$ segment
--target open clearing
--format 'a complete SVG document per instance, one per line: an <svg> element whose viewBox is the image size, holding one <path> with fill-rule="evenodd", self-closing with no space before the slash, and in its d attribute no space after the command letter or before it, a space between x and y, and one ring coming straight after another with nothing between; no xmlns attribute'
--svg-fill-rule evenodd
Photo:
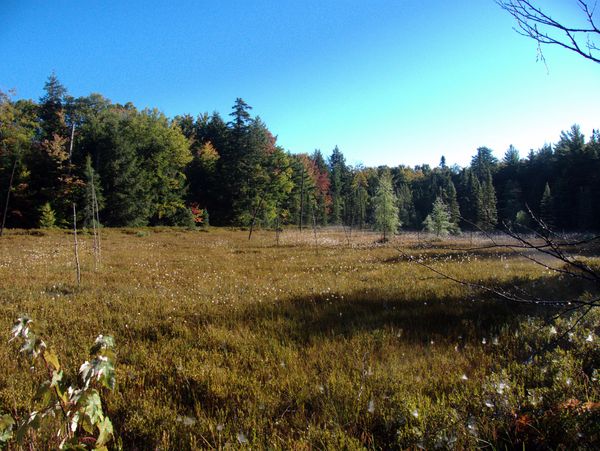
<svg viewBox="0 0 600 451"><path fill-rule="evenodd" d="M493 301L402 258L398 248L411 255L422 255L429 264L451 275L482 283L531 285L558 297L574 289L541 267L507 251L456 252L472 245L470 235L448 241L425 241L422 236L407 234L381 246L373 233L319 232L316 239L311 230L283 232L277 245L274 232L257 231L248 242L247 232L211 229L207 232L172 229L122 229L102 231L102 260L95 271L91 235L81 235L82 285L76 287L72 237L66 231L30 232L11 231L0 242L0 389L0 410L21 417L31 409L37 370L32 372L14 344L7 343L12 322L24 312L34 319L73 377L97 334L113 334L117 344L117 390L103 396L119 442L127 449L182 449L235 447L317 449L326 448L495 447L580 445L592 447L598 444L600 388L594 371L600 364L597 315L592 314L569 336L566 347L545 349L557 327L559 333L568 329L569 318L550 325L542 320L553 313ZM43 448L44 437L36 438Z"/></svg>

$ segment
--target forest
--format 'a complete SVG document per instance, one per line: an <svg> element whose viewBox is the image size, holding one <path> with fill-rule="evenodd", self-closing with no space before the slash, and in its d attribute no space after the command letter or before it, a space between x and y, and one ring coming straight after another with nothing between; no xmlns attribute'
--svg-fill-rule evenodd
<svg viewBox="0 0 600 451"><path fill-rule="evenodd" d="M77 205L77 221L87 227L96 220L106 226L172 225L193 227L197 225L278 227L286 224L301 227L340 225L396 232L399 228L450 233L476 229L489 230L515 222L528 227L538 219L560 231L587 231L600 229L600 216L594 214L600 207L600 132L595 130L587 140L576 124L561 133L558 141L522 155L511 145L500 161L487 146L477 148L468 168L448 164L442 155L438 166L365 167L348 165L341 149L335 147L327 158L319 149L309 153L292 153L279 146L275 135L241 98L236 99L228 120L218 113L168 117L156 109L138 110L132 103L116 104L99 94L75 98L70 95L54 73L44 85L44 94L38 101L13 99L11 93L0 93L0 204L3 228L68 227L73 219L73 204ZM431 220L442 213L443 222ZM443 149L443 142L431 143Z"/></svg>

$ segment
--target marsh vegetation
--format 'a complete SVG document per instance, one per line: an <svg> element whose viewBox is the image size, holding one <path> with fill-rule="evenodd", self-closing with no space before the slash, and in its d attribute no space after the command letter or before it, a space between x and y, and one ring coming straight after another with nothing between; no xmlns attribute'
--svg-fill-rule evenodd
<svg viewBox="0 0 600 451"><path fill-rule="evenodd" d="M596 448L600 440L599 315L592 311L572 330L576 316L554 317L559 310L499 302L484 293L450 281L403 257L399 249L452 276L483 284L527 287L557 297L588 296L593 288L569 282L507 249L464 250L483 239L477 235L439 239L432 235L402 234L383 244L377 241L381 234L319 230L316 243L312 230L282 232L277 245L274 231L257 231L250 242L245 231L156 228L103 230L103 258L95 270L92 234L80 234L82 284L77 288L71 239L67 231L7 231L0 246L0 331L6 331L0 343L0 411L19 419L35 408L33 381L42 377L35 369L28 378L29 363L8 340L11 323L24 312L30 315L57 350L65 368L75 368L87 357L89 343L100 333L113 335L116 342L116 390L103 394L104 409L113 422L117 444L127 449L216 449L232 447L315 449L490 448ZM41 431L29 439L41 449L52 443L52 436ZM594 248L577 257L596 264Z"/></svg>

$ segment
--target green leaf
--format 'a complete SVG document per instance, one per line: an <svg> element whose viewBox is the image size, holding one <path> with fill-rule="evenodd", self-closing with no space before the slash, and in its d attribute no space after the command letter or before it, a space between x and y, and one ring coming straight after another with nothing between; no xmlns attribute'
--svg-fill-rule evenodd
<svg viewBox="0 0 600 451"><path fill-rule="evenodd" d="M99 433L100 431L98 438L96 442L96 450L99 447L104 445L110 441L113 436L113 427L111 422L109 418L105 417L98 425Z"/></svg>
<svg viewBox="0 0 600 451"><path fill-rule="evenodd" d="M13 429L15 422L11 415L6 414L1 416L0 417L0 445L9 441L12 437L13 433Z"/></svg>
<svg viewBox="0 0 600 451"><path fill-rule="evenodd" d="M35 411L30 413L29 418L20 425L17 430L16 434L16 438L17 442L22 444L25 436L27 432L30 428L34 429L38 429L40 425L40 421L39 412Z"/></svg>
<svg viewBox="0 0 600 451"><path fill-rule="evenodd" d="M114 338L109 335L103 336L105 335L99 335L96 339L94 344L90 350L90 354L93 356L97 354L101 351L111 349L114 347Z"/></svg>
<svg viewBox="0 0 600 451"><path fill-rule="evenodd" d="M82 399L83 414L88 418L91 425L94 425L99 422L103 420L104 416L102 409L101 399L99 394L96 390L93 390Z"/></svg>
<svg viewBox="0 0 600 451"><path fill-rule="evenodd" d="M38 387L35 395L35 399L41 401L44 406L49 406L52 402L52 398L51 381L43 381Z"/></svg>
<svg viewBox="0 0 600 451"><path fill-rule="evenodd" d="M53 387L57 386L58 387L63 378L63 371L53 371L51 385Z"/></svg>

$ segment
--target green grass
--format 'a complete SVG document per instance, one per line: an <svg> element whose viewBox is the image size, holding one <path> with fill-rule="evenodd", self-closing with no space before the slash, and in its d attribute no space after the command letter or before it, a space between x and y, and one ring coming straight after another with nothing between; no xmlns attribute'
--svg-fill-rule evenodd
<svg viewBox="0 0 600 451"><path fill-rule="evenodd" d="M203 449L247 446L278 449L367 449L513 447L596 448L600 442L599 414L600 388L593 371L600 367L598 314L592 313L561 346L544 347L556 336L543 320L555 312L497 302L404 259L396 249L425 258L428 263L449 274L477 282L526 286L561 297L587 288L570 285L536 265L507 251L458 252L452 249L470 247L470 236L426 243L420 235L404 235L382 246L375 235L355 232L350 238L336 231L319 232L316 243L312 231L285 231L277 246L273 232L258 231L249 242L245 232L211 229L206 233L176 229L103 230L101 263L95 272L90 235L79 235L83 285L76 287L72 237L64 231L33 233L11 231L0 240L0 334L6 338L0 341L0 411L21 418L35 406L33 381L40 378L8 340L11 324L22 312L31 315L73 376L97 333L113 334L117 343L117 389L104 397L119 442L126 449ZM559 333L567 330L570 319L563 319L553 325Z"/></svg>

